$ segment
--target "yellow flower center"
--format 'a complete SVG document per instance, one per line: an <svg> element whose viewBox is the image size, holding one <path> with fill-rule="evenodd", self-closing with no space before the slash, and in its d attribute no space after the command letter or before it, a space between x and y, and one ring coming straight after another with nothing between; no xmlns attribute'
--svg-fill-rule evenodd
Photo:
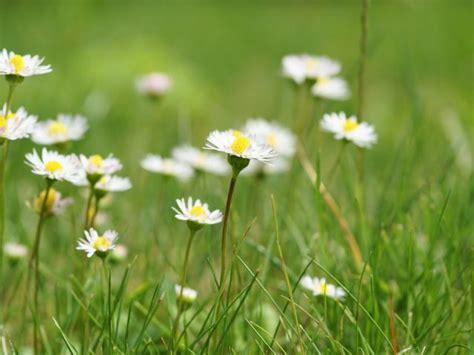
<svg viewBox="0 0 474 355"><path fill-rule="evenodd" d="M344 122L343 130L346 132L349 132L355 130L358 126L357 120L349 119Z"/></svg>
<svg viewBox="0 0 474 355"><path fill-rule="evenodd" d="M266 138L266 142L268 145L275 146L277 143L277 138L275 134L276 133L269 133Z"/></svg>
<svg viewBox="0 0 474 355"><path fill-rule="evenodd" d="M320 290L320 292L322 295L326 295L327 293L327 283L325 282L321 282L319 286Z"/></svg>
<svg viewBox="0 0 474 355"><path fill-rule="evenodd" d="M45 211L49 213L52 209L56 200L57 196L57 192L54 188L50 188L47 199L46 198ZM40 193L35 200L34 205L35 210L37 213L41 213L41 211L46 196L46 192L45 190L41 192Z"/></svg>
<svg viewBox="0 0 474 355"><path fill-rule="evenodd" d="M110 246L110 242L104 237L103 236L99 236L93 243L93 248L100 251L106 251L108 250Z"/></svg>
<svg viewBox="0 0 474 355"><path fill-rule="evenodd" d="M49 127L49 133L53 135L57 135L66 133L67 132L67 128L63 123L55 121L56 122L52 122Z"/></svg>
<svg viewBox="0 0 474 355"><path fill-rule="evenodd" d="M190 211L191 215L195 217L199 217L203 215L205 211L203 207L201 206L193 206Z"/></svg>
<svg viewBox="0 0 474 355"><path fill-rule="evenodd" d="M236 137L230 147L234 152L238 154L242 154L250 145L251 144L251 140L247 137L241 135Z"/></svg>
<svg viewBox="0 0 474 355"><path fill-rule="evenodd" d="M316 59L310 58L306 60L305 64L306 68L308 71L312 71L316 69L318 65L318 61Z"/></svg>
<svg viewBox="0 0 474 355"><path fill-rule="evenodd" d="M7 121L11 119L15 118L16 114L11 112L9 112L6 117L4 115L0 115L0 128L3 128L7 125Z"/></svg>
<svg viewBox="0 0 474 355"><path fill-rule="evenodd" d="M20 55L14 55L10 60L10 62L13 66L15 70L15 74L16 72L18 74L25 66L24 60L22 56Z"/></svg>
<svg viewBox="0 0 474 355"><path fill-rule="evenodd" d="M243 135L241 131L235 130L233 130L232 135L236 138L241 137Z"/></svg>
<svg viewBox="0 0 474 355"><path fill-rule="evenodd" d="M103 158L101 157L102 156L97 154L95 155L90 156L89 160L91 164L95 167L99 167L101 166L103 162Z"/></svg>
<svg viewBox="0 0 474 355"><path fill-rule="evenodd" d="M53 160L49 161L45 164L45 166L46 170L52 173L53 173L59 170L62 170L63 168L62 164L60 162Z"/></svg>
<svg viewBox="0 0 474 355"><path fill-rule="evenodd" d="M329 78L325 77L319 77L317 80L317 84L320 85L324 85L329 83Z"/></svg>

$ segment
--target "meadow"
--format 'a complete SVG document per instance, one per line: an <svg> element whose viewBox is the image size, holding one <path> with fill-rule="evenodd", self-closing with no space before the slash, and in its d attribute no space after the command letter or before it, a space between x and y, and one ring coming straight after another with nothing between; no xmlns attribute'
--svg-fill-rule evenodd
<svg viewBox="0 0 474 355"><path fill-rule="evenodd" d="M3 253L0 262L0 348L2 354L467 354L474 350L472 303L474 299L472 264L474 224L473 126L473 4L469 1L294 1L229 2L153 1L0 1L0 49L40 56L53 71L16 80L20 73L2 74L3 66L21 70L25 57L0 61L0 97L7 102L12 84L11 112L23 107L42 123L63 113L85 116L88 129L76 139L51 144L41 143L41 126L35 125L24 139L5 139L9 113L0 110L0 141L5 172L0 197L4 199ZM347 82L347 93L337 99L312 95L313 83L327 84L332 75L303 78L301 83L285 71L283 57L305 53L326 56L342 65L335 75ZM143 159L149 154L171 157L175 148L185 143L218 156L207 165L191 153L184 157L196 164L193 177L189 167ZM281 148L273 135L257 145L257 129L245 124L258 117L277 124L286 132ZM65 155L54 160L77 170L66 176L66 170L43 163L40 175L26 155L44 148ZM137 90L137 81L153 71L167 74L173 85L152 97L147 89ZM326 113L357 115L357 124L345 118L340 140L322 123ZM96 169L105 161L122 178L111 188ZM93 253L90 258L77 246L91 227L99 233L85 248ZM175 200L192 196L210 205L179 206ZM258 173L248 173L247 160L268 160ZM351 136L363 123L374 129L376 141L367 130L362 137ZM59 197L69 198L54 212L48 199ZM106 238L105 230L117 231L118 240ZM282 154L286 165L277 170L275 161ZM209 142L214 130L222 132L217 141ZM314 69L315 61L300 66L295 69ZM84 161L69 159L69 154L84 155ZM65 127L55 126L55 133L66 134ZM118 191L99 190L97 183ZM229 187L235 184L230 206ZM364 46L363 23L368 24Z"/></svg>

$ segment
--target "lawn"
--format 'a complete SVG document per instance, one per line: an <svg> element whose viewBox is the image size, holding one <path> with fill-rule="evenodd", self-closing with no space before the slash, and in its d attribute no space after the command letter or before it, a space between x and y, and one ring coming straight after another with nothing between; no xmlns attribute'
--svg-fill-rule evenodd
<svg viewBox="0 0 474 355"><path fill-rule="evenodd" d="M362 1L135 1L53 0L42 2L0 0L0 47L21 54L38 54L53 69L51 73L29 77L15 87L11 107L13 112L22 106L42 122L61 113L85 115L89 128L81 140L45 147L66 154L116 156L124 167L117 175L131 179L131 189L94 198L87 210L88 189L65 181L55 182L53 188L75 201L58 216L47 216L38 194L49 185L25 163L25 155L46 146L25 138L1 144L5 163L5 224L3 244L18 243L27 248L19 256L5 250L1 270L0 348L4 354L155 354L159 353L252 354L356 354L470 354L474 348L472 304L474 299L472 265L474 226L473 4L469 1L369 1L364 73L360 75ZM252 175L236 174L236 165L248 158L232 159L236 184L227 223L183 222L175 217L176 199L194 197L225 213L232 173L221 175L197 171L190 180L144 170L142 161L148 153L169 157L176 145L189 144L201 149L212 130L242 129L248 119L260 117L292 130L298 140L284 172ZM302 53L328 56L341 64L340 77L347 81L350 97L342 101L312 96L307 82L299 85L281 73L283 56ZM374 127L378 140L368 149L359 147L350 139L338 140L320 127L324 113L345 112ZM90 258L76 248L86 229L93 226L102 237L107 229L117 231L119 249L96 253ZM155 100L137 91L136 79L150 72L165 72L174 82L170 90ZM186 268L185 286L197 291L196 297L175 290ZM247 138L234 132L232 150L246 149ZM10 83L1 78L0 96L6 103ZM326 278L311 289L305 276ZM38 223L41 231L38 258L34 254ZM363 101L359 88L362 79Z"/></svg>

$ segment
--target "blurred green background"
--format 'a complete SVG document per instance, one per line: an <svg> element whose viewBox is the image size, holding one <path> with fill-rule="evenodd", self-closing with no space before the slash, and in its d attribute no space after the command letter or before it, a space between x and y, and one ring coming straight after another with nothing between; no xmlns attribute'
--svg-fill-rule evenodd
<svg viewBox="0 0 474 355"><path fill-rule="evenodd" d="M0 0L0 46L21 54L40 54L54 69L52 74L27 79L15 92L13 107L24 106L43 120L62 112L83 114L90 119L90 130L84 140L74 144L73 151L89 154L112 152L124 162L123 174L132 178L134 189L116 197L109 226L119 230L125 243L137 254L147 253L145 272L150 277L172 277L156 265L177 267L184 243L173 237L186 233L184 226L174 223L170 208L174 198L191 194L208 199L213 207L222 209L227 180L213 177L184 187L141 171L138 163L148 151L169 156L172 147L183 141L202 147L210 130L238 127L249 117L261 116L292 125L292 86L280 76L280 60L285 54L306 52L327 55L343 64L342 76L349 81L353 94L351 101L326 103L324 109L355 113L357 108L356 83L359 51L360 1L123 1L75 0L53 1ZM409 258L404 252L407 235L421 236L416 272L438 268L436 255L457 255L445 260L450 279L447 284L463 273L469 259L469 234L472 229L472 202L474 194L472 163L474 129L473 104L473 1L443 1L375 0L371 2L369 31L365 120L375 125L380 141L366 156L366 190L370 233L361 243L363 252L387 282L395 278L401 287L401 306L404 310L406 286L414 288L413 273L403 270ZM253 216L252 202L262 197L266 228L271 228L271 209L268 196L273 192L281 208L282 234L288 255L302 255L314 246L316 209L311 186L296 163L299 174L274 178L260 190L251 189L253 181L242 181L236 201L238 234ZM29 172L23 157L34 146L29 140L11 144L7 181L9 189L7 237L30 243L36 216L23 205L37 192L42 180ZM336 274L346 269L345 280L353 287L359 276L350 272L351 262L338 227L335 223L322 232L319 260ZM176 85L159 105L139 96L135 89L135 77L151 71L161 71L171 75ZM79 237L84 205L80 198L68 218L74 233L62 224L51 223L47 230L58 239L46 238L45 248L58 245L64 255L76 255L70 244ZM341 175L330 187L352 225L357 227L353 196L354 172L347 160ZM329 135L314 134L304 143L313 160L319 154L324 172L331 164L338 146ZM417 310L423 315L444 304L437 297L440 286L429 274L424 288L423 301ZM198 240L196 248L216 255L218 248L218 226L202 233L216 238ZM438 216L447 198L450 203L442 226L434 216ZM204 257L198 253L201 266L191 271L191 276L202 276ZM386 231L394 238L393 245L377 248L387 241ZM154 261L150 235L160 256ZM399 262L397 270L385 263L386 259ZM0 97L6 97L7 86L5 82L0 88ZM465 278L456 291L464 291L469 281ZM68 264L68 259L51 261L51 265ZM418 330L423 334L426 325L418 318ZM259 242L266 238L257 230L255 239ZM303 261L295 257L290 268ZM64 183L60 189L75 191ZM322 112L313 116L316 123Z"/></svg>

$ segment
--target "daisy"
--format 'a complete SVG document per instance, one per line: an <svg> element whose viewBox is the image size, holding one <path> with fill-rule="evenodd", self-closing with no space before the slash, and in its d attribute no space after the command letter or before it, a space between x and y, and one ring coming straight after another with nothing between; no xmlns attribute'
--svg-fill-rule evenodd
<svg viewBox="0 0 474 355"><path fill-rule="evenodd" d="M132 185L129 178L108 175L104 175L97 183L95 186L95 189L104 192L117 192L126 191L131 189Z"/></svg>
<svg viewBox="0 0 474 355"><path fill-rule="evenodd" d="M183 145L173 149L172 154L173 158L180 162L190 166L195 169L199 171L206 172L218 175L228 175L230 171L229 167L226 161L220 155L203 151L189 145Z"/></svg>
<svg viewBox="0 0 474 355"><path fill-rule="evenodd" d="M260 142L257 137L243 133L237 130L218 131L216 130L209 134L206 145L205 145L204 149L214 150L226 153L230 156L234 156L246 159L254 159L266 163L272 160L277 154L270 145Z"/></svg>
<svg viewBox="0 0 474 355"><path fill-rule="evenodd" d="M32 169L33 173L44 177L50 180L57 180L61 181L64 180L69 182L76 183L83 178L83 173L78 164L77 157L70 155L66 156L54 151L49 151L45 148L42 149L41 158L35 149L32 153L26 154L26 162Z"/></svg>
<svg viewBox="0 0 474 355"><path fill-rule="evenodd" d="M184 182L188 181L193 177L194 173L193 169L189 166L173 159L167 158L162 158L161 156L152 154L148 154L141 162L141 167L146 170L152 172L175 177L179 180Z"/></svg>
<svg viewBox="0 0 474 355"><path fill-rule="evenodd" d="M4 246L4 252L7 257L13 260L18 260L22 259L26 257L28 253L28 250L26 246L22 244L15 242L6 242Z"/></svg>
<svg viewBox="0 0 474 355"><path fill-rule="evenodd" d="M59 114L56 120L48 120L44 122L38 122L32 135L32 139L36 144L49 145L63 143L70 141L76 141L82 139L85 133L88 129L87 119L80 115Z"/></svg>
<svg viewBox="0 0 474 355"><path fill-rule="evenodd" d="M46 191L41 191L34 201L34 210L40 215L44 202L45 211L45 216L55 216L59 215L63 213L67 207L73 203L73 198L63 198L60 192L51 187L49 190L47 198L46 203L44 201L46 196Z"/></svg>
<svg viewBox="0 0 474 355"><path fill-rule="evenodd" d="M180 220L185 221L192 227L202 227L203 225L210 224L208 225L216 224L221 222L223 217L222 213L218 210L210 211L207 203L202 204L199 199L193 202L193 200L190 196L186 202L184 198L175 200L179 208L172 207L173 211L176 212L175 217Z"/></svg>
<svg viewBox="0 0 474 355"><path fill-rule="evenodd" d="M40 58L39 56L24 55L24 56L16 54L13 52L9 52L4 48L0 56L0 75L12 75L16 76L27 77L35 75L45 74L51 72L52 70L50 65L42 65L44 58Z"/></svg>
<svg viewBox="0 0 474 355"><path fill-rule="evenodd" d="M326 77L335 75L339 73L341 69L341 67L339 63L324 56L314 56L306 54L299 55L288 55L283 58L282 63L282 68L283 76L291 79L300 85L308 79L314 79L322 77Z"/></svg>
<svg viewBox="0 0 474 355"><path fill-rule="evenodd" d="M294 155L296 148L296 137L291 131L275 122L269 122L262 118L257 118L255 119L249 119L243 127L243 131L256 137L260 142L271 146L276 153L283 156L290 157Z"/></svg>
<svg viewBox="0 0 474 355"><path fill-rule="evenodd" d="M29 137L29 135L33 132L36 123L37 117L32 115L29 115L23 107L21 107L15 112L9 111L7 115L5 112L6 110L6 106L5 104L0 112L0 142L2 139L11 140L15 140Z"/></svg>
<svg viewBox="0 0 474 355"><path fill-rule="evenodd" d="M354 115L347 118L344 112L332 113L324 115L320 125L323 131L326 131L334 134L335 139L349 141L360 147L366 148L370 148L373 144L377 142L377 136L373 126L365 122L359 123Z"/></svg>
<svg viewBox="0 0 474 355"><path fill-rule="evenodd" d="M119 160L110 153L105 159L100 155L96 154L88 157L84 155L80 155L80 160L83 168L85 172L88 177L99 177L105 175L109 175L113 174L122 169L122 165Z"/></svg>
<svg viewBox="0 0 474 355"><path fill-rule="evenodd" d="M190 304L194 302L197 297L198 293L196 290L190 288L184 287L184 289L181 285L177 284L175 286L175 293L178 300L179 301Z"/></svg>
<svg viewBox="0 0 474 355"><path fill-rule="evenodd" d="M136 83L136 87L139 93L146 95L152 98L160 98L171 89L173 83L171 79L168 75L161 73L151 73L138 78Z"/></svg>
<svg viewBox="0 0 474 355"><path fill-rule="evenodd" d="M345 291L341 288L331 284L327 283L325 278L312 278L309 276L304 276L301 280L301 285L312 292L313 296L318 296L320 295L330 297L336 299L343 299L346 295Z"/></svg>
<svg viewBox="0 0 474 355"><path fill-rule="evenodd" d="M312 87L311 91L314 97L315 96L327 99L338 100L345 100L349 98L350 94L347 83L345 80L338 77L331 78L329 77L320 77Z"/></svg>
<svg viewBox="0 0 474 355"><path fill-rule="evenodd" d="M289 170L290 166L289 160L282 157L278 157L272 161L272 164L265 164L255 160L250 161L248 167L242 171L242 175L247 176L254 176L261 177L269 175L280 174L285 172Z"/></svg>
<svg viewBox="0 0 474 355"><path fill-rule="evenodd" d="M107 230L104 234L99 236L98 232L94 229L90 227L89 231L84 231L85 239L80 239L76 248L76 250L81 250L87 253L87 257L91 257L96 254L103 259L109 252L115 248L115 242L118 238L118 233L112 230Z"/></svg>

